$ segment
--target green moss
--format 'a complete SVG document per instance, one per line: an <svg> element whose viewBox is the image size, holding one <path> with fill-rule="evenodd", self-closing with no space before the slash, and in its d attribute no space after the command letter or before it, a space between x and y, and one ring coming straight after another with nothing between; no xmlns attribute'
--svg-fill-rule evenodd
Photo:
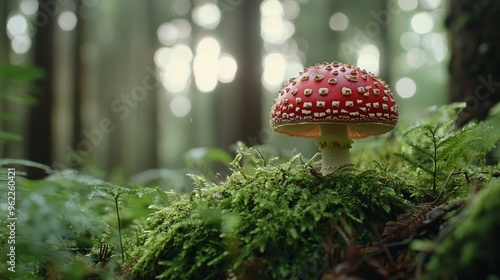
<svg viewBox="0 0 500 280"><path fill-rule="evenodd" d="M498 214L500 211L500 181L494 179L488 187L475 196L471 204L466 210L456 217L453 231L447 236L442 241L438 246L435 254L427 266L429 273L425 279L488 279L493 276L500 276L500 254L500 243L496 241L500 235L500 218Z"/></svg>
<svg viewBox="0 0 500 280"><path fill-rule="evenodd" d="M192 176L198 188L191 195L182 197L173 205L159 210L149 218L144 246L139 247L135 253L139 257L133 269L138 279L225 279L229 275L252 275L262 279L299 279L319 277L324 266L326 250L325 243L342 217L353 231L359 243L378 242L380 232L373 232L374 227L382 230L384 224L408 207L399 190L404 183L376 170L361 172L349 169L344 169L325 177L319 175L306 165L297 165L293 159L286 163L270 166L262 162L254 168L251 174L240 172L249 168L238 168L224 183L215 184L199 176ZM334 232L333 239L338 248L343 248L345 242Z"/></svg>

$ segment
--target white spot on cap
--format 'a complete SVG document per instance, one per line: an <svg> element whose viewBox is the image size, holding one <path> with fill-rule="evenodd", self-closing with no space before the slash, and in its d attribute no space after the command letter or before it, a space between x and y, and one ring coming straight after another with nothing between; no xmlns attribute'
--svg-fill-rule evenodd
<svg viewBox="0 0 500 280"><path fill-rule="evenodd" d="M350 88L344 87L342 89L342 94L345 95L351 95L352 92Z"/></svg>
<svg viewBox="0 0 500 280"><path fill-rule="evenodd" d="M328 81L329 84L336 84L337 82L338 81L334 78L330 78Z"/></svg>
<svg viewBox="0 0 500 280"><path fill-rule="evenodd" d="M327 95L328 93L328 88L320 88L319 90L319 94L322 95Z"/></svg>

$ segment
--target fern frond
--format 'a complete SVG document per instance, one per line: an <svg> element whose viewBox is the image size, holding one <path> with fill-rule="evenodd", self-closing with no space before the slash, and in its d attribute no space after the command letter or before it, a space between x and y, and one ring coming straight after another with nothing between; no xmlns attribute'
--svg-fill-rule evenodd
<svg viewBox="0 0 500 280"><path fill-rule="evenodd" d="M411 142L407 141L409 142L405 142L411 147L412 151L413 149L415 154L420 154L430 159L432 159L433 155L433 151L432 151L431 147L428 147L421 144L423 143L415 143Z"/></svg>
<svg viewBox="0 0 500 280"><path fill-rule="evenodd" d="M402 152L403 153L396 153L395 155L400 158L407 162L412 168L417 169L417 168L423 170L425 173L430 174L433 172L430 166L427 166L423 165L421 161L419 160L414 156L410 154Z"/></svg>
<svg viewBox="0 0 500 280"><path fill-rule="evenodd" d="M432 126L428 124L421 124L407 130L403 135L403 138L407 138L411 135L415 133L421 134L423 133L427 135L428 135L431 130L432 132Z"/></svg>

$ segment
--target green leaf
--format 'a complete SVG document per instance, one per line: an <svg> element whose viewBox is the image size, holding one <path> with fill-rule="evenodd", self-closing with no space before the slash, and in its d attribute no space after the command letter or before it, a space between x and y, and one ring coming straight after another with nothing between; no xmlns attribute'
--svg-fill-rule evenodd
<svg viewBox="0 0 500 280"><path fill-rule="evenodd" d="M45 72L40 68L23 66L19 65L0 65L0 80L15 80L20 81L29 82L40 79L45 77Z"/></svg>
<svg viewBox="0 0 500 280"><path fill-rule="evenodd" d="M292 227L293 228L289 228L289 230L288 230L293 239L297 239L299 236L296 229Z"/></svg>
<svg viewBox="0 0 500 280"><path fill-rule="evenodd" d="M20 159L0 159L0 166L15 165L19 165L23 166L36 168L44 170L47 174L51 174L53 171L51 167L47 165L42 164L28 160Z"/></svg>
<svg viewBox="0 0 500 280"><path fill-rule="evenodd" d="M189 150L185 153L184 158L188 166L193 166L198 165L209 162L219 162L225 164L223 165L227 165L232 161L232 157L225 151L221 149L215 148L208 148L202 147L200 148L194 148Z"/></svg>
<svg viewBox="0 0 500 280"><path fill-rule="evenodd" d="M0 141L5 143L15 141L20 141L24 138L22 136L16 133L9 132L5 131L0 131Z"/></svg>

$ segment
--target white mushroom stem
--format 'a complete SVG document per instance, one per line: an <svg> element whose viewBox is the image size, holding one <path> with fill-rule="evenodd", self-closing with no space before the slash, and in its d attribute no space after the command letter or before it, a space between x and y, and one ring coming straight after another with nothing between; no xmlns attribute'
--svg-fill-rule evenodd
<svg viewBox="0 0 500 280"><path fill-rule="evenodd" d="M352 141L348 138L347 125L343 124L325 124L321 126L321 136L315 139L322 155L322 166L321 173L324 175L328 175L340 167L351 163L349 150L351 146Z"/></svg>

